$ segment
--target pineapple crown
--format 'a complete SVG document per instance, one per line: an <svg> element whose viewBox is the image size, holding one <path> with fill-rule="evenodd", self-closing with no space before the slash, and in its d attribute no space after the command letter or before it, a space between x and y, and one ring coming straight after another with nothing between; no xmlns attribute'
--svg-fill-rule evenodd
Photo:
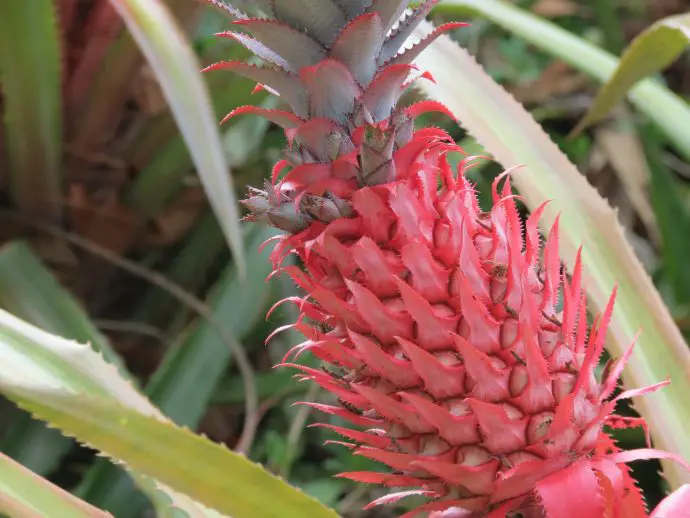
<svg viewBox="0 0 690 518"><path fill-rule="evenodd" d="M284 158L274 168L271 183L267 183L264 190L251 189L249 198L243 202L251 212L247 220L264 222L292 233L303 231L314 221L328 222L351 213L348 199L355 190L365 185L377 185L392 181L409 169L403 166L434 145L444 150L457 149L450 137L438 129L414 133L413 120L422 113L436 110L452 116L440 103L426 101L404 109L396 107L401 96L414 80L420 77L432 79L427 73L414 77L415 68L411 63L436 37L465 23L451 23L440 26L410 48L403 49L404 44L438 0L426 0L417 7L406 11L407 0L256 0L267 18L251 18L241 11L218 0L208 0L235 18L234 29L218 35L237 40L266 64L258 66L239 61L224 61L212 65L205 70L230 70L257 81L259 86L278 96L288 104L290 111L247 106L234 110L223 121L242 114L259 114L285 129L288 143Z"/></svg>

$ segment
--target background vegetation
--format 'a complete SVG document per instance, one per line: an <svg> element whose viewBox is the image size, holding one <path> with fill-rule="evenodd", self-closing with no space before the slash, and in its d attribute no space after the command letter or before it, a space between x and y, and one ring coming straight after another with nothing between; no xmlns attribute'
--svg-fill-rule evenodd
<svg viewBox="0 0 690 518"><path fill-rule="evenodd" d="M382 493L333 476L340 472L364 470L371 461L353 456L345 447L322 444L335 438L327 429L311 427L310 407L292 405L298 401L324 401L320 391L292 379L293 372L271 368L300 337L288 329L264 344L272 330L293 320L292 308L286 304L264 317L276 300L292 295L293 286L279 277L266 281L271 266L258 245L275 234L272 229L236 223L233 195L223 182L226 161L239 198L249 185L260 185L281 153L283 132L256 117L237 118L222 126L217 149L207 127L236 107L251 103L276 103L262 93L252 94L252 82L219 72L203 76L214 113L205 118L205 95L193 81L175 81L186 50L164 33L147 47L125 26L115 0L0 0L0 213L0 307L45 331L91 344L172 421L247 455L346 517L397 517L396 507L362 512L362 506ZM690 10L687 0L526 0L492 3L500 7L487 17L475 2L445 1L433 14L433 20L468 19L473 25L451 35L500 84L525 106L591 185L615 207L626 237L662 295L685 339L690 338L690 169L681 138L625 103L602 115L596 123L574 133L611 70L573 48L559 48L551 35L501 9L512 5L616 55L653 23ZM122 469L35 419L5 398L0 401L0 451L74 495L120 518L144 517L155 507ZM203 66L221 59L246 59L246 51L231 41L212 37L229 23L215 10L192 0L164 0ZM687 43L682 17L679 30L667 24L648 46L650 54L631 58L630 69L646 74L645 66L655 62L664 72L652 79L686 101L690 93L690 69L686 55L677 56ZM652 507L667 489L656 462L644 462L634 469ZM488 205L491 181L503 168L488 160L471 173ZM461 128L442 118L429 117L426 122L446 126L469 153L489 153ZM644 445L643 433L616 432L625 448ZM683 132L683 112L663 115ZM169 62L153 60L157 45L168 50ZM228 242L242 253L230 254ZM233 2L251 10L251 2ZM168 83L156 78L167 72Z"/></svg>

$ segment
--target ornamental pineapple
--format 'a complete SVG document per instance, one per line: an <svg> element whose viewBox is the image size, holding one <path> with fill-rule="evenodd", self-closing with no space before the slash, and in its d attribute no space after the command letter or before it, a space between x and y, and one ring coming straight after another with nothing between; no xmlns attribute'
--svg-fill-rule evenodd
<svg viewBox="0 0 690 518"><path fill-rule="evenodd" d="M391 503L409 495L423 495L429 502L406 515L467 516L580 517L645 517L644 504L623 463L663 454L648 449L621 453L601 428L606 424L615 427L645 425L641 420L614 416L615 401L649 390L627 391L611 399L626 358L609 364L600 380L594 375L613 308L614 295L604 313L588 328L580 257L568 278L559 261L557 222L542 248L537 224L545 207L537 209L522 227L506 173L494 183L492 211L480 211L472 184L463 176L474 160L466 157L453 172L445 155L461 151L448 134L438 128L414 128L415 117L432 110L453 115L433 100L398 108L398 100L414 79L433 80L410 63L439 35L464 24L444 24L409 49L402 46L436 2L429 0L409 11L405 0L256 0L267 18L252 18L219 1L210 0L234 16L233 30L219 35L237 40L267 64L260 67L241 62L219 62L208 69L233 71L253 79L288 104L290 112L247 106L230 113L227 118L246 113L261 115L284 128L288 146L262 190L254 189L244 202L251 213L246 219L270 224L286 232L278 239L272 256L276 272L288 273L306 294L287 301L299 304L301 315L295 326L307 339L289 354L309 352L330 365L322 371L286 362L338 398L339 405L310 404L316 409L349 420L353 427L326 426L347 439L354 453L387 465L390 471L344 473L340 476L399 489L370 505ZM304 268L281 265L286 254L297 254Z"/></svg>

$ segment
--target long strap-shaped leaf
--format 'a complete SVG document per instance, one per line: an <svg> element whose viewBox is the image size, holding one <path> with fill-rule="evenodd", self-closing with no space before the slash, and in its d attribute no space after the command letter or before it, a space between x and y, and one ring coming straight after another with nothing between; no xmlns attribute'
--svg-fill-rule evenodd
<svg viewBox="0 0 690 518"><path fill-rule="evenodd" d="M25 214L35 217L56 220L61 213L60 176L60 165L62 153L61 84L61 48L54 2L50 0L32 0L28 2L20 1L0 1L0 89L3 95L6 151L11 194L14 202Z"/></svg>
<svg viewBox="0 0 690 518"><path fill-rule="evenodd" d="M436 12L453 15L472 14L487 18L529 42L548 54L558 57L567 63L605 83L614 73L619 63L616 57L581 38L547 21L502 0L442 0ZM690 160L690 134L687 130L690 125L690 108L685 101L657 82L646 78L629 91L629 99L639 110L643 112L666 134L673 145L686 159Z"/></svg>
<svg viewBox="0 0 690 518"><path fill-rule="evenodd" d="M121 377L115 366L108 363L90 347L73 342L43 331L0 309L0 383L10 386L19 384L41 390L50 389L65 393L96 397L114 401L159 420L166 420L160 410L155 407L128 382ZM212 518L187 496L175 492L133 473L138 484L155 499L163 496L160 492L165 492L177 510L183 511L191 518Z"/></svg>
<svg viewBox="0 0 690 518"><path fill-rule="evenodd" d="M109 0L125 21L129 30L141 49L155 73L187 145L212 207L216 214L231 248L239 271L244 277L245 265L239 221L239 213L231 183L230 173L223 154L219 135L207 91L200 74L200 66L188 42L167 8L158 0Z"/></svg>
<svg viewBox="0 0 690 518"><path fill-rule="evenodd" d="M150 476L210 507L235 518L334 518L338 515L306 495L291 487L259 465L253 463L244 457L189 431L129 409L113 401L54 391L37 390L14 385L1 389L21 406L67 433L100 450L117 461L126 463L130 468Z"/></svg>
<svg viewBox="0 0 690 518"><path fill-rule="evenodd" d="M35 518L39 516L59 516L63 518L113 518L110 514L99 510L84 502L47 481L5 455L0 454L0 513L15 518Z"/></svg>
<svg viewBox="0 0 690 518"><path fill-rule="evenodd" d="M125 462L145 490L150 493L154 484L168 495L177 509L183 510L191 518L214 518L218 515L213 511L208 512L188 497L202 496L201 502L224 512L230 509L232 518L310 516L319 517L336 516L333 512L247 460L244 456L230 452L206 439L174 426L143 396L139 393L91 348L45 332L0 309L0 392L15 399L38 417L60 428L68 434L103 450L119 461ZM261 485L254 488L244 487L243 481ZM264 490L269 491L271 498L256 496ZM208 462L213 469L207 472L205 467ZM285 514L274 514L276 510L289 512ZM149 482L142 475L156 479Z"/></svg>
<svg viewBox="0 0 690 518"><path fill-rule="evenodd" d="M513 180L530 208L534 209L548 199L552 200L543 217L550 224L561 212L561 257L572 267L577 248L583 243L588 289L595 306L602 311L615 283L619 284L617 306L610 329L609 351L619 358L633 341L638 331L642 333L624 376L627 386L650 385L670 376L672 384L658 393L640 399L636 404L652 429L658 446L690 460L690 407L686 404L690 390L690 352L659 295L627 241L612 209L550 139L524 108L486 74L471 56L448 38L440 39L416 61L420 69L431 72L437 82L422 82L424 90L433 98L444 103L477 139L505 167L526 166L513 175ZM677 487L681 482L690 480L690 474L672 463L664 467L670 482ZM429 31L428 24L419 31Z"/></svg>
<svg viewBox="0 0 690 518"><path fill-rule="evenodd" d="M578 132L603 118L613 106L624 98L630 88L636 84L641 79L661 71L671 64L690 45L690 13L668 17L655 23L641 34L630 44L621 57L620 63L612 77L599 92L584 118L573 132Z"/></svg>

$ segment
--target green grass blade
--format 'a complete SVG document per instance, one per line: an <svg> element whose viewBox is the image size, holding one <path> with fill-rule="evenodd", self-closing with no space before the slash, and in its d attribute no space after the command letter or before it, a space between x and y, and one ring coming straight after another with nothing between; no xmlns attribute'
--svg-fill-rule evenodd
<svg viewBox="0 0 690 518"><path fill-rule="evenodd" d="M39 516L58 516L62 518L109 518L109 514L99 510L78 499L17 463L5 455L0 454L0 512L12 518L35 518Z"/></svg>
<svg viewBox="0 0 690 518"><path fill-rule="evenodd" d="M0 1L0 86L3 96L6 149L10 182L10 191L13 201L25 215L50 220L57 220L61 212L61 192L60 165L62 152L61 87L61 46L53 0L33 0L29 1Z"/></svg>
<svg viewBox="0 0 690 518"><path fill-rule="evenodd" d="M179 425L195 428L205 412L217 385L227 370L232 358L230 349L219 337L217 331L206 321L198 321L185 332L172 346L146 388L147 395L164 413ZM247 245L249 256L246 284L241 282L235 269L229 266L210 298L216 320L223 323L234 336L241 337L250 331L265 309L270 286L264 279L270 273L269 250L259 253L258 248L262 242L275 234L275 229L265 228L249 237ZM125 518L136 515L137 508L132 499L133 486L124 473L103 460L89 472L78 494L82 497L98 506L109 510L118 517Z"/></svg>
<svg viewBox="0 0 690 518"><path fill-rule="evenodd" d="M137 42L157 77L187 145L212 207L217 216L233 254L239 271L243 275L246 268L239 225L239 214L229 172L223 153L208 94L200 74L198 61L185 37L165 5L158 0L110 0L125 21L131 34Z"/></svg>
<svg viewBox="0 0 690 518"><path fill-rule="evenodd" d="M184 186L184 180L193 169L193 160L181 136L176 135L169 139L142 169L127 190L126 203L144 217L152 218L161 213L175 198ZM243 78L220 82L216 75L209 83L216 115L218 120L233 109L253 101L250 97L252 83ZM221 146L230 167L234 169L242 166L242 161L234 161L235 156L228 153L228 134L234 135L236 126L246 120L258 119L264 123L264 119L247 117L232 123L231 127L221 137ZM261 145L263 134L255 134L256 138L245 148L237 148L237 157L242 158L242 152L238 149L246 149L245 153L251 152L252 148Z"/></svg>
<svg viewBox="0 0 690 518"><path fill-rule="evenodd" d="M287 370L277 370L274 371L257 374L256 379L258 397L262 400L267 399L279 393L288 395L305 393L305 384L294 383L294 373ZM219 404L240 404L244 401L245 395L244 386L241 379L234 377L227 377L221 381L213 397L213 402Z"/></svg>
<svg viewBox="0 0 690 518"><path fill-rule="evenodd" d="M74 441L62 435L56 430L47 427L41 422L34 420L29 414L21 412L13 419L0 443L0 450L36 473L43 476L49 476L53 474L65 456L74 445Z"/></svg>
<svg viewBox="0 0 690 518"><path fill-rule="evenodd" d="M176 426L141 414L109 400L73 395L63 392L27 389L19 385L9 386L5 384L4 392L28 410L120 462L126 463L129 467L156 479L210 507L234 518L332 518L338 515L240 454L232 453L224 447Z"/></svg>
<svg viewBox="0 0 690 518"><path fill-rule="evenodd" d="M477 15L488 19L522 38L541 50L562 60L579 70L603 82L609 81L620 62L616 57L581 38L547 21L502 0L443 0L437 9L438 13L450 16ZM645 79L631 89L628 96L631 102L660 128L676 148L686 159L690 161L690 134L687 130L690 125L690 108L685 101L652 79Z"/></svg>
<svg viewBox="0 0 690 518"><path fill-rule="evenodd" d="M432 74L437 82L426 81L420 84L431 97L445 104L478 141L505 167L525 166L525 170L514 173L512 179L532 211L546 200L553 200L544 213L544 223L552 224L557 214L561 214L561 258L572 268L577 248L583 243L587 286L592 304L602 312L615 283L619 287L617 304L611 324L607 346L613 356L620 357L629 346L639 330L644 330L623 376L627 386L636 387L652 384L671 376L671 385L654 394L638 399L635 405L648 422L658 446L690 460L690 408L687 404L687 396L690 392L690 379L686 374L690 368L690 352L661 298L627 241L612 209L550 139L524 108L486 74L471 56L445 36L424 52L416 62L419 68ZM668 478L674 486L690 479L690 474L670 462L665 467ZM421 30L430 30L427 23Z"/></svg>
<svg viewBox="0 0 690 518"><path fill-rule="evenodd" d="M663 144L655 128L643 128L645 138L643 141L651 175L650 188L651 201L657 218L662 240L662 255L664 276L674 300L677 304L690 308L690 269L687 262L690 257L690 239L682 236L690 236L690 209L683 200L679 183L664 162L662 156Z"/></svg>
<svg viewBox="0 0 690 518"><path fill-rule="evenodd" d="M601 89L584 117L572 133L576 134L605 117L612 108L625 97L630 88L642 79L661 71L671 64L687 48L690 38L690 14L683 14L665 18L658 21L644 31L634 39L621 56L619 65L612 76Z"/></svg>
<svg viewBox="0 0 690 518"><path fill-rule="evenodd" d="M218 258L219 253L223 250L224 240L216 219L209 210L201 219L192 231L166 271L166 277L186 289L196 292L196 288L203 282L210 268ZM152 286L145 294L133 315L132 320L154 325L165 323L174 310L178 303L171 295L159 288ZM203 254L198 253L203 249Z"/></svg>
<svg viewBox="0 0 690 518"><path fill-rule="evenodd" d="M231 353L210 324L199 320L194 326L181 336L150 381L146 391L165 413L180 425L193 427L198 423L231 359ZM246 282L241 281L236 270L231 267L223 274L211 298L216 320L225 324L226 328L239 338L246 335L263 316L269 298L271 283L264 281L271 270L269 258L270 246L259 254L258 246L277 232L273 229L265 227L251 237L247 246L251 260L248 264Z"/></svg>

